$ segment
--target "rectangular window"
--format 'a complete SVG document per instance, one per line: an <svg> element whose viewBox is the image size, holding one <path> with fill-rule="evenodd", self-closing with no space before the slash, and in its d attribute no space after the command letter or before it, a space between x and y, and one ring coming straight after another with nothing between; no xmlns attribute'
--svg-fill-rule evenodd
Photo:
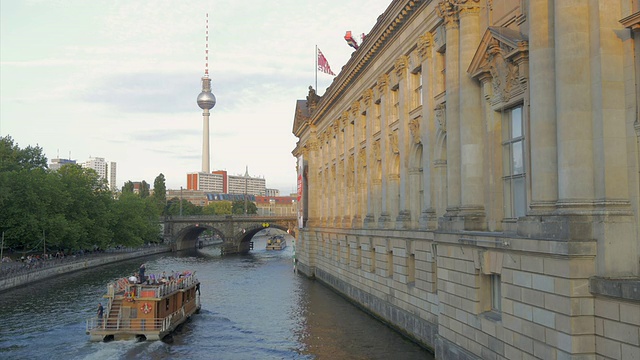
<svg viewBox="0 0 640 360"><path fill-rule="evenodd" d="M391 96L392 112L391 123L395 122L399 120L399 115L400 107L399 98L399 94L397 89L391 91Z"/></svg>
<svg viewBox="0 0 640 360"><path fill-rule="evenodd" d="M416 71L412 73L411 80L413 88L412 104L414 109L422 106L422 82L421 69L417 69Z"/></svg>
<svg viewBox="0 0 640 360"><path fill-rule="evenodd" d="M372 246L370 252L370 271L371 273L375 273L376 269L376 255L375 248L376 247Z"/></svg>
<svg viewBox="0 0 640 360"><path fill-rule="evenodd" d="M491 310L497 312L501 312L501 275L497 274L490 274L491 297Z"/></svg>
<svg viewBox="0 0 640 360"><path fill-rule="evenodd" d="M505 218L518 218L526 215L526 178L524 158L525 144L525 135L523 129L523 109L521 105L506 111L503 121L503 144L504 198Z"/></svg>
<svg viewBox="0 0 640 360"><path fill-rule="evenodd" d="M407 259L407 281L410 285L415 283L415 254L409 254L408 258Z"/></svg>

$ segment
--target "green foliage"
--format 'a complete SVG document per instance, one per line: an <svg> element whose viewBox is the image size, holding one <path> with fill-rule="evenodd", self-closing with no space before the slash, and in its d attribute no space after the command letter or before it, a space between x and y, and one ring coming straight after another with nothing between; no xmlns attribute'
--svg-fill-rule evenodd
<svg viewBox="0 0 640 360"><path fill-rule="evenodd" d="M167 201L166 196L166 189L165 176L161 173L155 178L154 183L153 193L151 197L156 206L164 215L165 213L165 209Z"/></svg>
<svg viewBox="0 0 640 360"><path fill-rule="evenodd" d="M134 192L134 186L133 182L129 180L130 181L125 182L124 186L122 188L122 193L128 193L133 194Z"/></svg>
<svg viewBox="0 0 640 360"><path fill-rule="evenodd" d="M202 215L202 207L195 205L184 199L182 199L182 215L185 216L198 215ZM166 211L166 215L178 216L181 214L180 207L180 198L174 197L168 201Z"/></svg>
<svg viewBox="0 0 640 360"><path fill-rule="evenodd" d="M254 202L241 200L237 200L232 202L232 213L235 214L245 214L245 202L246 204L246 213L249 214L256 214L257 212L257 207L255 203Z"/></svg>
<svg viewBox="0 0 640 360"><path fill-rule="evenodd" d="M116 245L140 245L146 242L158 240L160 233L158 222L160 210L150 199L144 199L133 194L133 183L129 182L131 191L124 191L119 200L114 200L104 180L100 179L95 170L83 168L78 165L68 164L55 171L49 171L46 166L46 159L39 147L18 148L10 137L0 137L0 231L5 232L5 247L24 252L33 251L42 251L45 245L49 251L106 248Z"/></svg>
<svg viewBox="0 0 640 360"><path fill-rule="evenodd" d="M150 185L143 180L141 183L139 194L141 198L145 198L149 197L150 191Z"/></svg>
<svg viewBox="0 0 640 360"><path fill-rule="evenodd" d="M203 207L202 211L203 215L228 215L232 214L232 203L229 201L214 201L216 202L211 202L207 205Z"/></svg>

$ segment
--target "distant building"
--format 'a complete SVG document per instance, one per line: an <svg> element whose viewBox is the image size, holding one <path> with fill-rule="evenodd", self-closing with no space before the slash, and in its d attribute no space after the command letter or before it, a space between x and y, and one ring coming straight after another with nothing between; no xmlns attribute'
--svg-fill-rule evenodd
<svg viewBox="0 0 640 360"><path fill-rule="evenodd" d="M187 190L197 190L205 192L224 192L223 187L225 180L223 175L212 173L196 172L198 173L191 173L187 174Z"/></svg>
<svg viewBox="0 0 640 360"><path fill-rule="evenodd" d="M295 216L297 209L297 202L295 197L287 196L256 196L255 201L258 215L269 216Z"/></svg>
<svg viewBox="0 0 640 360"><path fill-rule="evenodd" d="M245 194L260 196L264 196L266 192L266 182L264 178L249 177L248 172L244 175L228 175L227 171L222 170L218 170L211 173L200 172L187 174L187 190L199 190L209 193L238 194Z"/></svg>
<svg viewBox="0 0 640 360"><path fill-rule="evenodd" d="M109 187L112 192L118 191L117 190L117 185L116 187L117 182L116 169L117 169L116 162L110 162L109 175Z"/></svg>
<svg viewBox="0 0 640 360"><path fill-rule="evenodd" d="M186 200L193 204L197 206L204 206L208 204L208 201L204 191L196 190L179 189L177 190L167 190L166 196L167 200L176 199L174 198Z"/></svg>
<svg viewBox="0 0 640 360"><path fill-rule="evenodd" d="M63 165L70 164L77 164L76 160L67 159L53 158L55 159L51 159L51 163L48 166L49 169L55 171L59 170Z"/></svg>
<svg viewBox="0 0 640 360"><path fill-rule="evenodd" d="M110 162L110 166L106 163L105 158L97 157L91 157L80 165L85 168L89 168L95 170L100 178L107 181L109 185L110 191L115 191L117 182L116 181L116 162Z"/></svg>
<svg viewBox="0 0 640 360"><path fill-rule="evenodd" d="M133 192L136 194L140 194L142 189L143 189L143 186L147 188L148 191L150 191L150 184L146 183L146 181L143 185L143 182L132 182L133 184Z"/></svg>
<svg viewBox="0 0 640 360"><path fill-rule="evenodd" d="M276 197L280 196L280 191L277 189L265 189L265 196L270 197Z"/></svg>

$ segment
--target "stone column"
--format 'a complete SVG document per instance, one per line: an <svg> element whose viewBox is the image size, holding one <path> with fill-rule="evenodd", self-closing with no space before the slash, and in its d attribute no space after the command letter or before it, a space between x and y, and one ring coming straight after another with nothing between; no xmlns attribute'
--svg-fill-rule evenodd
<svg viewBox="0 0 640 360"><path fill-rule="evenodd" d="M427 229L431 229L435 228L435 206L433 200L433 195L434 173L432 164L433 160L434 138L435 133L434 122L433 100L434 74L432 52L433 36L428 32L418 38L418 51L421 62L422 90L422 123L420 129L423 147L422 160L423 178L422 176L423 195L421 200L423 204L423 209L419 220L420 228Z"/></svg>
<svg viewBox="0 0 640 360"><path fill-rule="evenodd" d="M361 183L363 174L361 174L361 170L362 165L359 160L360 144L362 120L360 116L360 105L359 101L352 102L351 111L351 116L353 143L353 154L351 155L353 160L353 168L349 170L353 172L353 183L350 185L353 198L351 202L351 227L360 227L362 219L361 212L362 197L361 194Z"/></svg>
<svg viewBox="0 0 640 360"><path fill-rule="evenodd" d="M467 2L466 6L462 8L459 14L460 57L459 66L460 81L459 86L460 95L459 100L460 116L459 116L461 180L461 197L460 216L464 219L464 230L482 230L486 228L484 206L484 190L483 186L484 172L484 137L482 117L481 89L478 83L467 73L467 69L472 61L480 41L479 11L480 7L476 6L477 0ZM447 58L449 58L449 32L447 32Z"/></svg>
<svg viewBox="0 0 640 360"><path fill-rule="evenodd" d="M367 144L365 156L366 170L367 168L366 174L362 174L366 177L366 185L364 197L363 212L365 216L363 220L363 227L367 227L375 221L373 213L373 190L372 175L375 162L372 156L374 150L373 147L373 121L376 121L376 114L373 113L373 109L372 102L373 92L371 89L367 89L363 95L363 100L366 113L365 117L366 129L365 140Z"/></svg>
<svg viewBox="0 0 640 360"><path fill-rule="evenodd" d="M592 109L591 64L589 22L590 16L589 1L555 1L554 18L556 54L556 105L558 152L559 186L559 203L562 212L573 212L578 209L591 205L594 198L594 170Z"/></svg>
<svg viewBox="0 0 640 360"><path fill-rule="evenodd" d="M353 205L353 191L352 187L353 181L353 161L351 153L351 146L353 143L353 126L351 123L349 112L345 111L341 118L341 127L343 142L343 166L342 207L342 222L341 226L346 228L351 226L351 220Z"/></svg>
<svg viewBox="0 0 640 360"><path fill-rule="evenodd" d="M437 9L440 17L442 17L445 23L446 39L446 82L445 86L446 90L446 102L447 152L447 209L444 217L450 219L456 217L460 209L461 199L460 161L460 117L459 104L460 98L459 91L460 87L459 60L459 30L457 8L448 1L441 1ZM441 227L445 229L451 227L443 223Z"/></svg>
<svg viewBox="0 0 640 360"><path fill-rule="evenodd" d="M531 156L531 188L530 215L536 215L550 214L554 210L558 195L557 129L555 119L556 99L554 58L555 58L553 26L550 5L551 0L530 0L529 17L531 23L536 25L529 28L529 61L531 74L537 74L529 77L530 109L529 107L530 116L529 120Z"/></svg>
<svg viewBox="0 0 640 360"><path fill-rule="evenodd" d="M402 55L395 62L394 67L398 80L398 101L399 105L398 114L399 118L398 131L398 147L400 160L398 190L399 194L398 203L398 214L396 220L396 228L409 228L411 222L410 189L411 185L409 171L410 150L411 138L409 134L408 95L408 85L407 81L408 63L408 56Z"/></svg>
<svg viewBox="0 0 640 360"><path fill-rule="evenodd" d="M388 146L388 136L389 132L388 119L389 115L388 110L389 105L388 103L389 79L387 74L384 74L378 77L377 83L380 93L380 101L381 109L380 109L382 116L380 148L382 173L381 180L381 213L378 221L379 227L386 227L386 223L390 222L390 215L387 206L387 175L389 170L389 166L386 155Z"/></svg>
<svg viewBox="0 0 640 360"><path fill-rule="evenodd" d="M598 19L590 21L591 58L592 62L591 94L593 121L594 177L594 196L598 203L598 216L594 224L594 233L600 235L597 246L596 269L599 276L637 276L640 272L640 265L638 261L638 243L634 215L630 200L630 190L628 168L628 151L626 115L628 105L622 100L625 96L625 42L630 42L629 33L620 23L621 6L618 1L591 10L591 17L595 11Z"/></svg>

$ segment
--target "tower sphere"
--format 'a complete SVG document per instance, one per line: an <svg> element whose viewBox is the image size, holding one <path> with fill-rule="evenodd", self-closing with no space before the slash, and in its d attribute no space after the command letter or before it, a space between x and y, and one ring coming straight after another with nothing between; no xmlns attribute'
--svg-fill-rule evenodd
<svg viewBox="0 0 640 360"><path fill-rule="evenodd" d="M215 97L211 92L203 91L198 95L197 99L197 103L198 105L201 109L211 109L215 106L216 102L216 98Z"/></svg>

